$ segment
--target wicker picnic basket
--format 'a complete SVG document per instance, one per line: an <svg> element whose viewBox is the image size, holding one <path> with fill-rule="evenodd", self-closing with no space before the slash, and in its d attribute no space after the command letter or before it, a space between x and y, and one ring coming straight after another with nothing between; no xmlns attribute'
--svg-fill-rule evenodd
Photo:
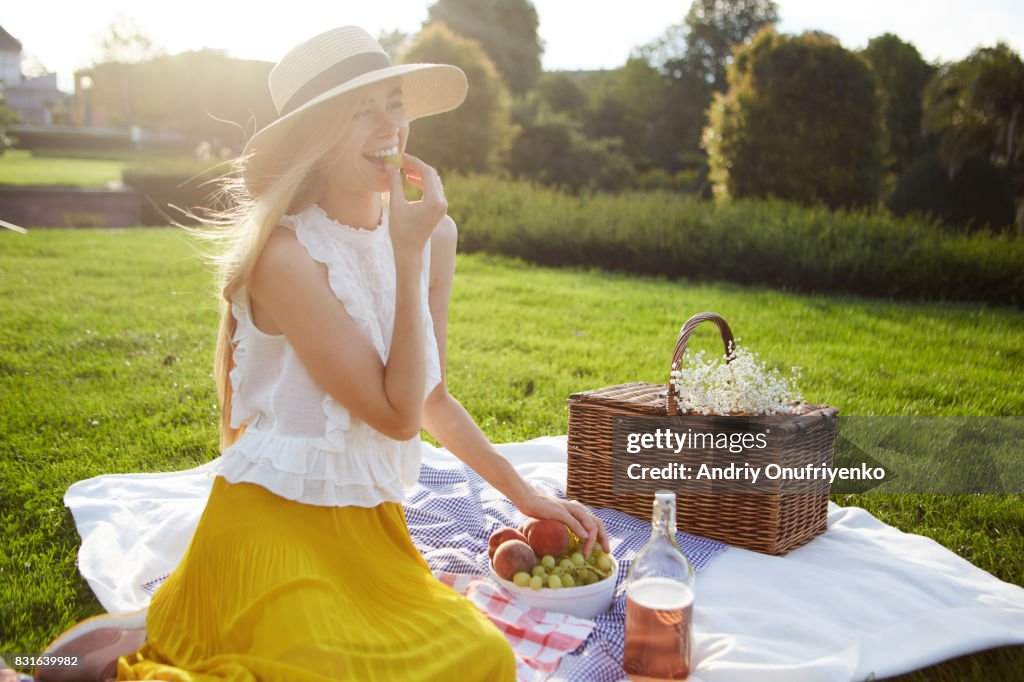
<svg viewBox="0 0 1024 682"><path fill-rule="evenodd" d="M569 399L567 495L593 507L613 508L648 521L653 495L612 489L612 459L621 455L622 442L613 438L616 420L621 424L623 417L663 418L665 424L696 423L702 416L681 414L669 385L631 383L572 394ZM818 486L815 493L726 492L743 487L716 488L714 493L678 493L677 526L681 530L766 554L781 555L804 544L825 531L828 499L826 480L824 491ZM801 404L795 414L772 417L779 433L759 455L762 463L773 462L782 467L832 465L837 409L829 406ZM716 313L701 313L690 318L681 329L673 354L671 368L678 368L693 330L703 321L712 321L718 326L727 352L734 338L727 322Z"/></svg>

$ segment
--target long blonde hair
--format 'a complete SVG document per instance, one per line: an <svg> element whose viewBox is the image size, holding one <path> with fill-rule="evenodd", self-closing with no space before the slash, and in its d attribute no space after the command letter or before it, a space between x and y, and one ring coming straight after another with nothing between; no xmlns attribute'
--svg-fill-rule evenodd
<svg viewBox="0 0 1024 682"><path fill-rule="evenodd" d="M321 105L308 112L289 134L289 145L275 159L273 180L256 196L251 196L241 176L248 158L239 158L235 163L234 172L221 179L216 194L218 209L202 211L200 227L186 228L201 240L212 243L214 248L203 253L216 272L220 317L214 361L214 376L218 394L220 425L220 446L222 450L235 443L245 428L231 428L233 392L229 373L234 368L233 343L237 325L232 310L232 297L249 281L256 263L272 232L284 215L297 213L315 203L323 193L328 172L336 157L336 149L347 129L356 107L355 98L349 97L337 102Z"/></svg>

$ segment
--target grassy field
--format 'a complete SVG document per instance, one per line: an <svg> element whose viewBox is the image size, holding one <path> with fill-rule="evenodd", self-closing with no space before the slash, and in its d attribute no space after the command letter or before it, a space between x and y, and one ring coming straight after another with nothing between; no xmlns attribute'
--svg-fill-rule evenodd
<svg viewBox="0 0 1024 682"><path fill-rule="evenodd" d="M30 186L35 185L52 186L103 187L109 183L121 180L121 171L127 162L115 159L96 159L37 157L27 150L9 150L0 157L0 185Z"/></svg>
<svg viewBox="0 0 1024 682"><path fill-rule="evenodd" d="M109 182L122 182L122 172L127 168L132 170L153 169L166 173L188 177L221 163L217 160L198 162L190 155L179 152L114 150L45 150L37 152L14 149L0 155L0 185L29 186L105 187Z"/></svg>
<svg viewBox="0 0 1024 682"><path fill-rule="evenodd" d="M0 652L35 652L75 621L103 611L75 566L79 538L61 497L72 482L105 473L170 471L193 467L217 457L215 393L211 373L217 307L210 276L196 258L190 241L178 230L110 231L36 230L27 235L0 233L0 530ZM780 293L760 288L664 281L591 271L542 269L502 258L478 255L459 258L450 327L449 385L496 443L566 432L566 395L576 391L635 380L664 383L677 328L692 313L711 309L727 317L738 337L773 367L803 366L802 390L808 401L833 403L848 415L1024 415L1024 312L982 305L908 304ZM1003 580L1024 586L1024 507L1019 496L858 496L837 498L839 504L857 504L904 531L926 535ZM1010 648L973 656L901 678L908 680L1013 680L1024 667L1024 648ZM692 347L716 351L721 343L712 326L695 334Z"/></svg>

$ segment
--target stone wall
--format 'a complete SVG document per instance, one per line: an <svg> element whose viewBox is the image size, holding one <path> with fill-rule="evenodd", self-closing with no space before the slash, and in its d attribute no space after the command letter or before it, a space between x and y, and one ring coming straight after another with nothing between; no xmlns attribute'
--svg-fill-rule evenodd
<svg viewBox="0 0 1024 682"><path fill-rule="evenodd" d="M22 227L134 227L140 225L140 197L136 191L128 189L118 190L83 188L27 187L2 186L0 190L0 219Z"/></svg>

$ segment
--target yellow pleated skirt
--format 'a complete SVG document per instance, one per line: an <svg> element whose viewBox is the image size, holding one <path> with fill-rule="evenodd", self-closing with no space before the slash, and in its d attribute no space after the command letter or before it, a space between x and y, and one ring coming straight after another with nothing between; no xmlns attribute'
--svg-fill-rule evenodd
<svg viewBox="0 0 1024 682"><path fill-rule="evenodd" d="M467 599L436 580L411 540L401 505L388 502L372 508L312 506L281 498L262 486L247 483L233 484L218 476L194 536L181 563L154 595L147 617L147 641L136 653L118 659L118 680L317 682L355 681L476 680L515 680L515 664L511 647L498 629Z"/></svg>

